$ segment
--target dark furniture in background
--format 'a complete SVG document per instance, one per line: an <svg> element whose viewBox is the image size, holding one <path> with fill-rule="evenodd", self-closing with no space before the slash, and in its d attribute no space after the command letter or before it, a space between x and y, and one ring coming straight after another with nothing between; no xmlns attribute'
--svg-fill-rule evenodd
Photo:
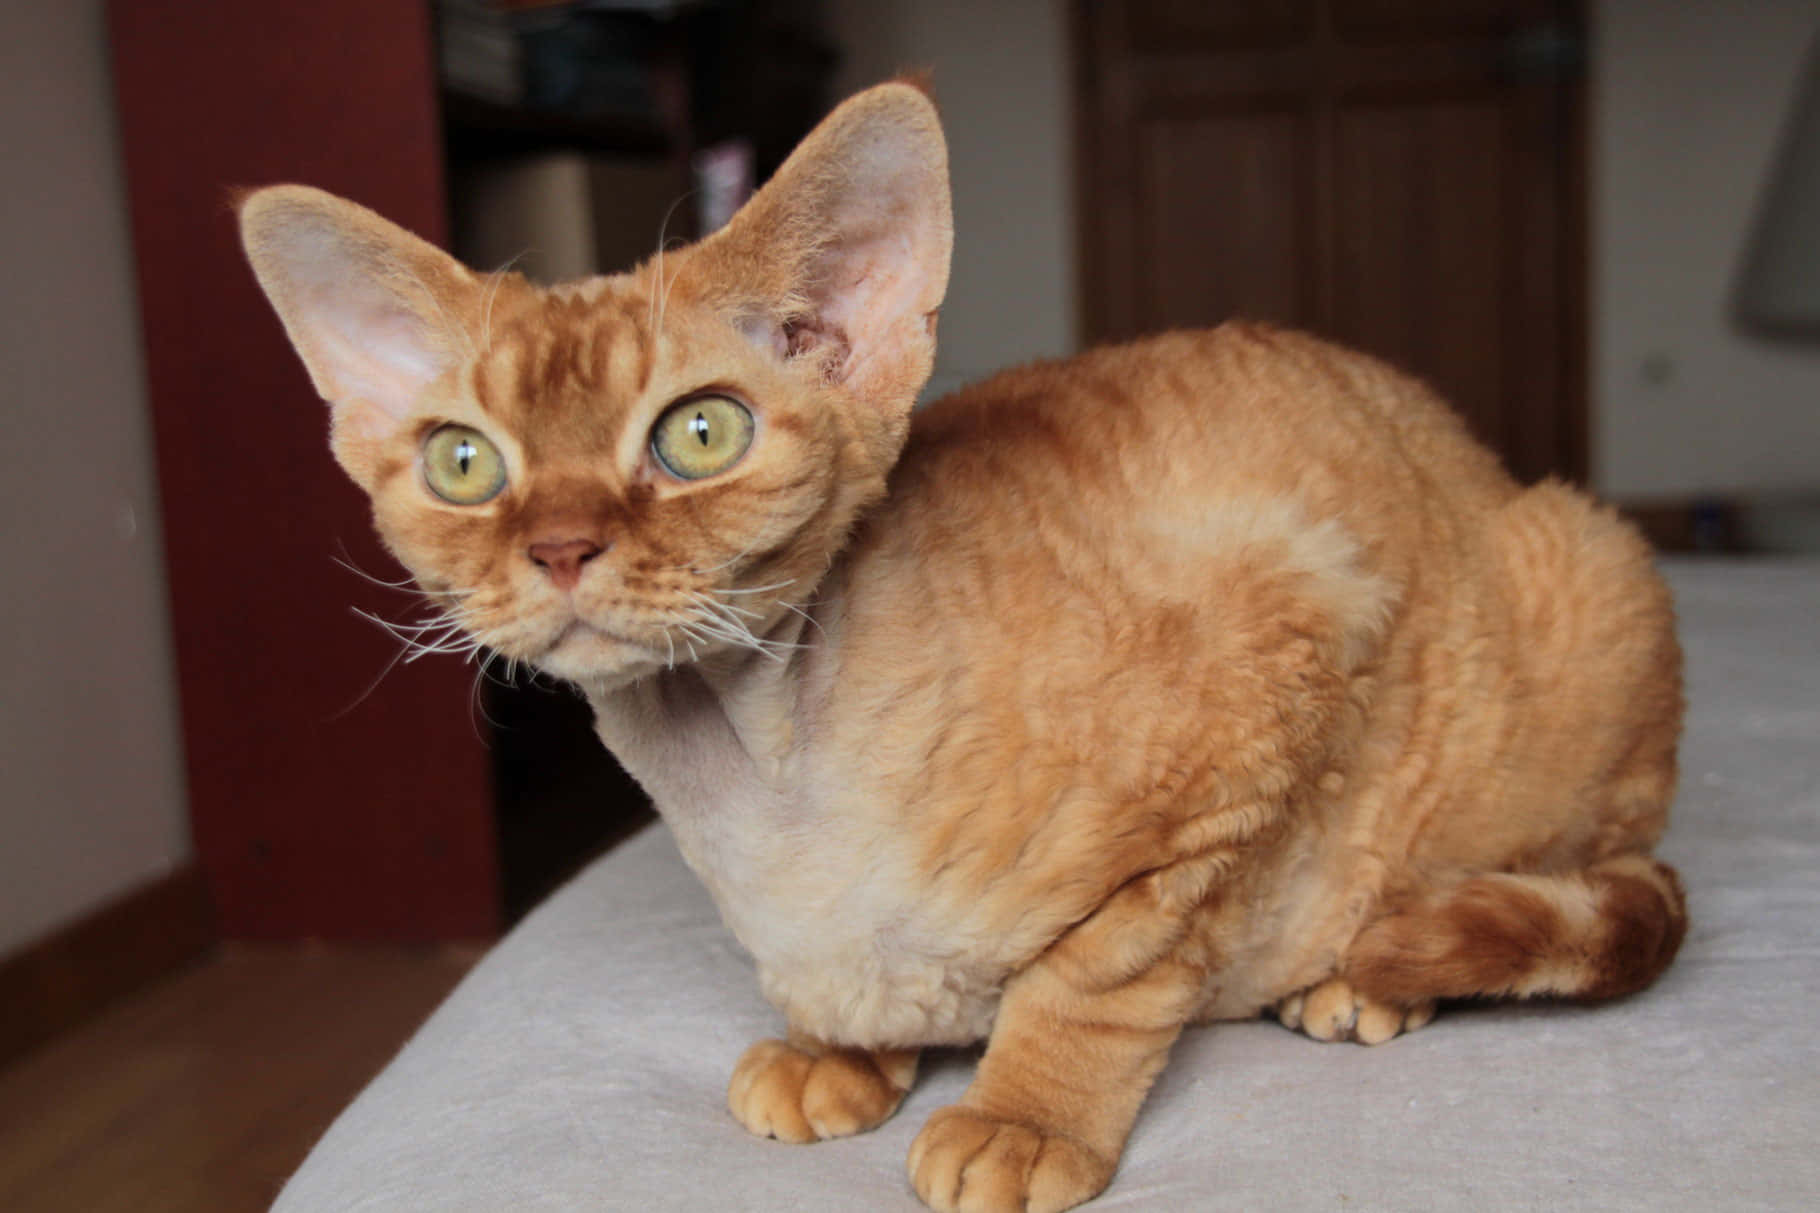
<svg viewBox="0 0 1820 1213"><path fill-rule="evenodd" d="M1549 473L1583 481L1587 468L1585 337L1585 156L1581 4L1569 0L1078 0L1074 4L1084 335L1089 343L1170 327L1207 325L1236 314L1302 327L1378 354L1430 380L1525 482Z"/></svg>

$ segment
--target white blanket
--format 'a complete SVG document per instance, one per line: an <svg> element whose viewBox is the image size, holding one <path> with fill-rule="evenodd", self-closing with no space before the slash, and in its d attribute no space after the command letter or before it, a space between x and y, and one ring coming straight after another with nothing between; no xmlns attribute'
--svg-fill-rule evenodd
<svg viewBox="0 0 1820 1213"><path fill-rule="evenodd" d="M1140 1116L1114 1183L1092 1209L1820 1209L1820 566L1708 562L1673 565L1689 659L1690 706L1680 799L1662 855L1683 872L1693 923L1678 963L1647 993L1607 1006L1537 1005L1445 1010L1432 1026L1383 1046L1320 1045L1264 1020L1189 1030ZM970 1074L972 1054L936 1054L897 1116L869 1135L807 1147L753 1139L724 1110L725 1081L745 1045L782 1028L705 894L659 826L618 847L537 910L488 955L394 1061L340 1117L277 1201L279 1213L346 1211L689 1209L918 1210L903 1171L908 1146L928 1113L958 1097Z"/></svg>

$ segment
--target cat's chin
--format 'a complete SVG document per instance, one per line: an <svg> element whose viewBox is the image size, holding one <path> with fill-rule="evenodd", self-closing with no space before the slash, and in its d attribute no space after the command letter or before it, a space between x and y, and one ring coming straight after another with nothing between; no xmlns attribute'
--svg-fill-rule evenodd
<svg viewBox="0 0 1820 1213"><path fill-rule="evenodd" d="M566 627L544 652L533 659L533 664L549 675L582 685L609 686L626 683L667 668L668 662L647 646L577 620Z"/></svg>

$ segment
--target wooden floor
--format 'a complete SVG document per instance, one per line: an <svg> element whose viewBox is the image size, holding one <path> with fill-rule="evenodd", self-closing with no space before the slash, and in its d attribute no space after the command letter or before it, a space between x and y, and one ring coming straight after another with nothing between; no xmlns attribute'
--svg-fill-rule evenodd
<svg viewBox="0 0 1820 1213"><path fill-rule="evenodd" d="M238 946L115 1007L0 1071L0 1209L10 1213L264 1210L328 1124L460 979L475 958L475 949L333 948L253 948Z"/></svg>

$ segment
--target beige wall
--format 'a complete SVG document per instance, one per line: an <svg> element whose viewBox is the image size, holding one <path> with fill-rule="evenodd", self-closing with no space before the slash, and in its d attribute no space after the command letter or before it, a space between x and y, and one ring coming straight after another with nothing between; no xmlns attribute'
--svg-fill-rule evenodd
<svg viewBox="0 0 1820 1213"><path fill-rule="evenodd" d="M1820 491L1820 346L1780 347L1736 334L1726 314L1750 224L1803 53L1820 29L1820 7L1811 0L1600 0L1594 5L1593 390L1595 481L1608 494L1634 498L1734 492L1776 495Z"/></svg>
<svg viewBox="0 0 1820 1213"><path fill-rule="evenodd" d="M845 55L835 88L844 95L909 69L932 69L936 96L947 117L956 227L952 276L940 323L938 362L930 390L940 392L1012 363L1072 351L1076 330L1068 46L1064 0L828 0L830 29Z"/></svg>
<svg viewBox="0 0 1820 1213"><path fill-rule="evenodd" d="M4 476L0 476L0 942L3 955L126 890L166 873L189 856L151 457L144 403L126 221L99 0L63 4L10 4L0 8L0 147L5 147L7 181L0 193L0 261L8 276L0 297L0 381Z"/></svg>

